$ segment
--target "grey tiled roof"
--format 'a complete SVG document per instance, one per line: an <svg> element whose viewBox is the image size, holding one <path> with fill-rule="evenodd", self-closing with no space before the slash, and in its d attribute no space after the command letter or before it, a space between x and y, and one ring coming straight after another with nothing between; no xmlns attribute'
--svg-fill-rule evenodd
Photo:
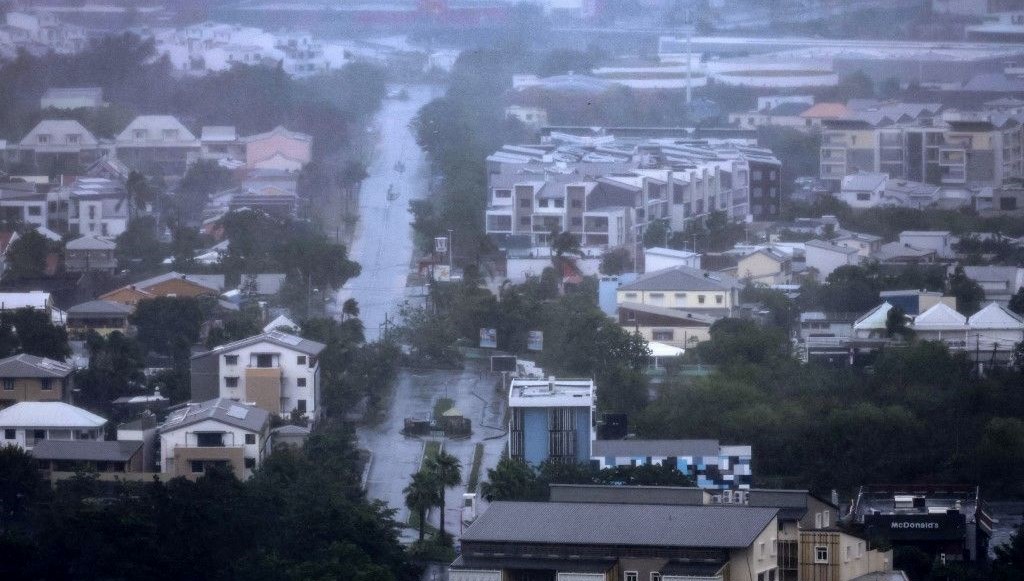
<svg viewBox="0 0 1024 581"><path fill-rule="evenodd" d="M43 440L35 445L32 451L32 456L37 459L48 460L100 461L128 461L143 445L142 441L57 440Z"/></svg>
<svg viewBox="0 0 1024 581"><path fill-rule="evenodd" d="M776 517L778 510L774 508L726 506L691 506L624 504L495 502L463 533L463 541L585 545L699 548L746 548Z"/></svg>
<svg viewBox="0 0 1024 581"><path fill-rule="evenodd" d="M621 286L618 290L625 291L723 291L738 288L742 286L736 279L728 275L701 270L684 266L676 266L646 274L638 278L632 283Z"/></svg>
<svg viewBox="0 0 1024 581"><path fill-rule="evenodd" d="M132 313L132 309L126 305L112 301L102 300L93 300L70 307L67 312L69 317L84 317L98 315L104 315L117 316L122 315L126 316Z"/></svg>
<svg viewBox="0 0 1024 581"><path fill-rule="evenodd" d="M0 360L0 377L9 378L65 378L74 370L72 366L62 362L27 354L20 354Z"/></svg>
<svg viewBox="0 0 1024 581"><path fill-rule="evenodd" d="M326 346L321 343L279 331L271 331L215 347L213 350L193 356L193 359L205 357L216 354L228 353L247 346L266 341L284 348L315 356L319 354Z"/></svg>
<svg viewBox="0 0 1024 581"><path fill-rule="evenodd" d="M160 429L161 433L179 429L206 420L213 420L254 432L260 432L269 421L269 412L253 405L249 405L222 398L189 405L170 414Z"/></svg>

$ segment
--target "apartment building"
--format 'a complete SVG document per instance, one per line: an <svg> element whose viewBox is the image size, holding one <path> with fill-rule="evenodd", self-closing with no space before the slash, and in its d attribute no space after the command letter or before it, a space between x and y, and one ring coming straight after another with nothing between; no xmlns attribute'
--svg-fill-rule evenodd
<svg viewBox="0 0 1024 581"><path fill-rule="evenodd" d="M878 121L857 117L828 121L823 125L820 155L820 177L837 187L845 176L858 172L880 172L892 178L941 186L999 186L1009 179L1024 177L1024 157L1022 125L1018 119L1001 113L979 115L948 114L941 118L926 118L911 122L890 123L888 118Z"/></svg>
<svg viewBox="0 0 1024 581"><path fill-rule="evenodd" d="M184 175L189 164L201 156L201 143L178 119L169 115L143 115L136 118L118 134L115 140L116 154L119 160L132 169L150 175L154 174L179 176Z"/></svg>
<svg viewBox="0 0 1024 581"><path fill-rule="evenodd" d="M191 404L170 414L159 430L161 471L173 478L179 476L195 479L214 466L228 467L241 481L248 478L270 452L270 413L256 406L240 403L224 398L216 398L205 402Z"/></svg>
<svg viewBox="0 0 1024 581"><path fill-rule="evenodd" d="M591 443L593 439L595 388L592 380L557 379L552 377L546 380L513 379L509 389L509 452L511 457L536 465L548 460L578 463L589 462L592 456Z"/></svg>
<svg viewBox="0 0 1024 581"><path fill-rule="evenodd" d="M196 401L220 398L252 403L273 414L282 415L297 413L314 419L320 415L320 372L318 356L326 348L323 344L278 331L272 331L217 347L208 352L193 356L191 362L191 400Z"/></svg>
<svg viewBox="0 0 1024 581"><path fill-rule="evenodd" d="M724 212L730 220L744 220L755 210L758 217L777 215L781 204L781 164L768 151L743 142L661 138L582 137L553 132L546 143L535 145L508 145L488 157L489 195L484 228L501 245L511 238L525 239L533 246L545 245L553 230L576 233L584 246L632 248L638 257L644 230L654 221L667 220L674 231L682 231L692 222L706 219L712 212Z"/></svg>
<svg viewBox="0 0 1024 581"><path fill-rule="evenodd" d="M621 286L616 291L617 304L632 303L662 307L720 318L733 314L739 303L739 291L743 285L732 276L683 266L678 266L642 275L632 282Z"/></svg>
<svg viewBox="0 0 1024 581"><path fill-rule="evenodd" d="M8 161L20 163L44 173L53 171L73 173L99 159L105 151L96 137L76 120L45 119L41 121L32 129L15 145L8 147L7 156Z"/></svg>
<svg viewBox="0 0 1024 581"><path fill-rule="evenodd" d="M115 238L126 231L131 217L130 201L123 183L117 180L102 178L80 177L70 186L68 217L68 229L72 234Z"/></svg>

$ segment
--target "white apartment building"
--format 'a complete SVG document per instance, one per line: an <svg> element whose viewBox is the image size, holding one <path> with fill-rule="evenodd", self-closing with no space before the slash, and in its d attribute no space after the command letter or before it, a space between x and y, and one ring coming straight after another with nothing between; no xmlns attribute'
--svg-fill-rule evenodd
<svg viewBox="0 0 1024 581"><path fill-rule="evenodd" d="M221 398L254 404L271 413L284 416L296 412L306 417L315 418L320 414L320 371L318 357L326 345L278 331L272 331L217 347L210 351L193 357L191 363L191 400L198 401Z"/></svg>
<svg viewBox="0 0 1024 581"><path fill-rule="evenodd" d="M103 178L82 177L77 179L71 186L69 195L68 228L72 234L97 236L115 238L127 230L131 214L126 190L120 181Z"/></svg>
<svg viewBox="0 0 1024 581"><path fill-rule="evenodd" d="M258 407L235 402L229 399L219 398L189 405L170 414L164 424L159 428L160 440L160 459L161 471L172 477L182 476L196 479L212 466L222 466L231 469L239 479L247 479L270 452L270 413Z"/></svg>

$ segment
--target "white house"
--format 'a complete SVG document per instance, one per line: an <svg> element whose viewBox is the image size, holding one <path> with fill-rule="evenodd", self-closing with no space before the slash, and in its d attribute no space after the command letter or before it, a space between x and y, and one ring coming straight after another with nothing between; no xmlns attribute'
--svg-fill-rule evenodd
<svg viewBox="0 0 1024 581"><path fill-rule="evenodd" d="M684 250L677 250L659 247L652 247L644 250L644 272L653 272L677 266L684 266L696 269L700 268L701 255L697 253Z"/></svg>
<svg viewBox="0 0 1024 581"><path fill-rule="evenodd" d="M951 258L955 255L952 248L953 242L953 238L950 232L946 231L902 231L899 236L899 242L904 245L908 245L917 248L934 250L938 258Z"/></svg>
<svg viewBox="0 0 1024 581"><path fill-rule="evenodd" d="M834 271L843 266L860 264L862 260L859 249L815 239L805 243L805 262L808 269L816 269L818 281L823 281Z"/></svg>
<svg viewBox="0 0 1024 581"><path fill-rule="evenodd" d="M323 344L278 331L271 331L217 347L208 352L194 356L191 361L191 395L193 401L203 401L214 398L223 398L254 404L273 414L286 415L296 412L308 417L317 418L320 412L320 372L318 356L325 348Z"/></svg>
<svg viewBox="0 0 1024 581"><path fill-rule="evenodd" d="M103 440L103 428L107 420L85 410L62 402L48 401L46 402L19 402L0 411L0 431L2 438L0 445L14 445L29 451L41 440Z"/></svg>
<svg viewBox="0 0 1024 581"><path fill-rule="evenodd" d="M887 324L889 311L894 307L889 302L883 302L856 320L853 326L853 337L859 339L878 339L887 337Z"/></svg>
<svg viewBox="0 0 1024 581"><path fill-rule="evenodd" d="M992 302L967 319L968 333L966 340L966 347L968 351L973 350L980 359L993 358L1003 361L1011 360L1016 345L1024 340L1024 321L1021 317L995 302Z"/></svg>
<svg viewBox="0 0 1024 581"><path fill-rule="evenodd" d="M843 177L841 184L841 189L837 197L854 208L869 208L882 205L884 200L888 175L884 173L872 172L859 172Z"/></svg>
<svg viewBox="0 0 1024 581"><path fill-rule="evenodd" d="M161 471L173 477L182 476L195 479L212 466L222 466L231 469L239 479L249 478L270 451L270 413L256 406L238 403L228 399L218 398L199 403L191 404L170 414L160 429L160 455Z"/></svg>
<svg viewBox="0 0 1024 581"><path fill-rule="evenodd" d="M968 327L967 318L948 305L940 302L914 318L911 327L919 340L943 342L952 350L964 350Z"/></svg>
<svg viewBox="0 0 1024 581"><path fill-rule="evenodd" d="M70 231L75 234L115 238L127 230L130 216L128 195L123 185L120 181L104 178L79 177L71 187L68 222Z"/></svg>
<svg viewBox="0 0 1024 581"><path fill-rule="evenodd" d="M854 232L844 232L831 241L837 245L856 249L862 258L869 258L875 253L879 251L882 245L882 238L874 235Z"/></svg>

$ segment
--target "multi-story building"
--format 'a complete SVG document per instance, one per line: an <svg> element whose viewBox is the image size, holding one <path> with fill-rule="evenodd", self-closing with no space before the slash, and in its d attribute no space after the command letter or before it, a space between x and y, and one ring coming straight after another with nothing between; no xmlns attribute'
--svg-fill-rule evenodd
<svg viewBox="0 0 1024 581"><path fill-rule="evenodd" d="M584 246L632 248L636 259L643 250L638 246L649 223L666 220L675 232L718 211L732 220L744 220L756 209L758 218L778 214L781 186L780 164L769 152L743 142L661 138L616 139L612 136L582 137L556 133L548 137L549 143L522 146L508 145L488 157L489 183L489 202L485 220L486 231L502 245L510 238L520 238L537 247L546 244L553 230L575 233Z"/></svg>
<svg viewBox="0 0 1024 581"><path fill-rule="evenodd" d="M159 430L160 441L161 469L171 477L183 476L194 480L214 465L228 468L240 479L247 479L270 452L270 413L259 407L236 402L224 397L198 403L191 404L170 414Z"/></svg>
<svg viewBox="0 0 1024 581"><path fill-rule="evenodd" d="M1013 116L1000 113L973 115L948 113L942 118L924 118L911 122L895 122L886 117L880 120L857 116L824 122L820 155L820 177L837 187L845 176L858 172L880 172L892 178L943 186L999 186L1008 179L1024 177L1024 135L1021 122Z"/></svg>
<svg viewBox="0 0 1024 581"><path fill-rule="evenodd" d="M750 489L753 479L751 468L752 448L748 445L721 445L718 440L628 440L594 440L593 445L593 461L599 469L612 468L621 466L662 465L674 467L692 479L700 489Z"/></svg>
<svg viewBox="0 0 1024 581"><path fill-rule="evenodd" d="M0 433L4 437L0 441L3 445L14 445L31 452L37 442L48 440L103 440L103 428L107 420L80 408L58 401L22 401L0 411Z"/></svg>
<svg viewBox="0 0 1024 581"><path fill-rule="evenodd" d="M244 147L246 167L252 169L298 171L312 159L312 137L307 134L291 131L283 127L279 126L270 131L242 138L240 142Z"/></svg>
<svg viewBox="0 0 1024 581"><path fill-rule="evenodd" d="M73 383L72 374L74 369L71 365L47 358L26 354L19 354L0 360L0 408L26 401L62 401L69 392Z"/></svg>
<svg viewBox="0 0 1024 581"><path fill-rule="evenodd" d="M65 173L77 173L80 169L93 163L102 156L104 150L95 136L77 121L69 120L46 119L41 121L15 146L8 148L8 160L18 162L42 172Z"/></svg>
<svg viewBox="0 0 1024 581"><path fill-rule="evenodd" d="M102 300L93 300L70 307L67 311L67 328L70 339L85 340L91 332L96 332L102 336L106 336L114 332L127 333L129 328L129 318L133 310L132 307L117 302Z"/></svg>
<svg viewBox="0 0 1024 581"><path fill-rule="evenodd" d="M177 176L184 175L189 164L200 157L201 151L200 141L175 117L168 115L144 115L136 118L115 138L116 157L132 169L146 174L173 175Z"/></svg>
<svg viewBox="0 0 1024 581"><path fill-rule="evenodd" d="M191 394L193 402L215 398L222 398L252 403L274 414L283 415L295 413L314 418L320 416L320 371L318 357L326 345L278 331L272 331L217 347L210 351L194 356L191 361Z"/></svg>
<svg viewBox="0 0 1024 581"><path fill-rule="evenodd" d="M731 316L739 304L739 291L743 286L738 280L729 275L681 266L677 266L642 275L632 282L621 286L616 291L618 304L635 303L692 312L716 318Z"/></svg>
<svg viewBox="0 0 1024 581"><path fill-rule="evenodd" d="M511 457L536 465L549 460L563 462L587 463L592 457L591 445L593 438L595 389L593 381L588 379L556 379L552 377L547 380L513 379L509 389L509 453Z"/></svg>
<svg viewBox="0 0 1024 581"><path fill-rule="evenodd" d="M125 187L120 181L103 178L82 177L75 180L70 189L68 216L68 229L73 234L115 238L126 231L131 218L130 201Z"/></svg>

